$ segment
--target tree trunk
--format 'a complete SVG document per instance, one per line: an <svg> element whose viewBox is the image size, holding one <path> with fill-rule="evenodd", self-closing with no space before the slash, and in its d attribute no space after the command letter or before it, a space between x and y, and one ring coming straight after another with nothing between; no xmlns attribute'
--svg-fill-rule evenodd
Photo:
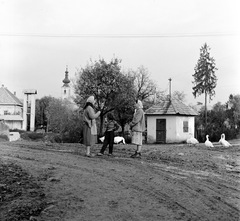
<svg viewBox="0 0 240 221"><path fill-rule="evenodd" d="M99 135L102 136L103 134L103 116L104 115L100 114L100 128Z"/></svg>
<svg viewBox="0 0 240 221"><path fill-rule="evenodd" d="M49 128L50 120L47 119L47 123L46 130L47 134L49 132Z"/></svg>
<svg viewBox="0 0 240 221"><path fill-rule="evenodd" d="M205 91L205 130L207 127L207 94Z"/></svg>
<svg viewBox="0 0 240 221"><path fill-rule="evenodd" d="M125 125L124 123L121 124L122 130L122 135L124 138L124 133L125 133L124 129Z"/></svg>

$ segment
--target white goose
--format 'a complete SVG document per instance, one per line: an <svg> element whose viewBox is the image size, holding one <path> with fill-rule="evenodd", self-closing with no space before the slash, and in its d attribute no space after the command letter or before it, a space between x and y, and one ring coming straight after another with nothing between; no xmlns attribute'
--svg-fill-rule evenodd
<svg viewBox="0 0 240 221"><path fill-rule="evenodd" d="M114 143L117 144L121 143L126 144L124 137L117 136L115 137L114 138ZM100 138L98 139L103 143L105 139L105 136L104 136Z"/></svg>
<svg viewBox="0 0 240 221"><path fill-rule="evenodd" d="M223 138L223 134L221 134L221 140L220 138L219 143L223 145L222 142Z"/></svg>
<svg viewBox="0 0 240 221"><path fill-rule="evenodd" d="M188 145L191 145L189 146L194 145L194 146L199 143L199 141L195 138L191 135L193 134L190 134L191 137L186 140L188 141L186 141Z"/></svg>
<svg viewBox="0 0 240 221"><path fill-rule="evenodd" d="M221 144L225 147L229 147L232 145L227 141L225 139L225 134L224 133L220 136L222 137L221 140L222 138Z"/></svg>
<svg viewBox="0 0 240 221"><path fill-rule="evenodd" d="M118 144L120 143L127 144L125 142L125 138L120 136L116 136L115 138L114 136L114 143Z"/></svg>
<svg viewBox="0 0 240 221"><path fill-rule="evenodd" d="M211 141L209 141L209 137L208 139L209 135L206 135L206 137L205 146L210 147L214 147Z"/></svg>

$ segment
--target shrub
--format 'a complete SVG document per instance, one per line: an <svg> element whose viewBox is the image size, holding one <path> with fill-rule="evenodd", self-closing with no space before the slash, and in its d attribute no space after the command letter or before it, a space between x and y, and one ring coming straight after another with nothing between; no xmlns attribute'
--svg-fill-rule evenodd
<svg viewBox="0 0 240 221"><path fill-rule="evenodd" d="M5 135L1 134L0 137L0 141L9 141L9 139L7 135Z"/></svg>
<svg viewBox="0 0 240 221"><path fill-rule="evenodd" d="M45 141L53 143L62 143L62 138L61 134L57 133L48 132L50 133L45 133L44 136L43 141Z"/></svg>
<svg viewBox="0 0 240 221"><path fill-rule="evenodd" d="M43 138L44 136L44 134L37 133L33 132L29 133L28 132L28 137L33 140L38 140Z"/></svg>

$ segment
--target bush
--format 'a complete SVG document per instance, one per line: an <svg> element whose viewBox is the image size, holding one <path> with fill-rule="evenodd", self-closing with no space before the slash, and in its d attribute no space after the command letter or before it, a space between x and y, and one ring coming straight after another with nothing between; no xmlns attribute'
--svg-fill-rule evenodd
<svg viewBox="0 0 240 221"><path fill-rule="evenodd" d="M44 134L32 132L26 132L21 134L21 138L26 139L35 140L39 140L43 139L44 135Z"/></svg>
<svg viewBox="0 0 240 221"><path fill-rule="evenodd" d="M0 141L9 141L9 139L7 135L5 135L1 134L0 137Z"/></svg>
<svg viewBox="0 0 240 221"><path fill-rule="evenodd" d="M49 132L51 133L45 133L44 136L43 141L45 141L53 143L62 143L62 137L59 133L55 133Z"/></svg>

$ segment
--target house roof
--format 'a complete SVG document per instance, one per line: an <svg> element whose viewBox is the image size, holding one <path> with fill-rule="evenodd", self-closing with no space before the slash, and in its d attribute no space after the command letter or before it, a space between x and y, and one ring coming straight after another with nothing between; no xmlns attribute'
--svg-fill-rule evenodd
<svg viewBox="0 0 240 221"><path fill-rule="evenodd" d="M3 104L19 105L22 106L22 102L13 94L6 88L3 85L0 89L0 105Z"/></svg>
<svg viewBox="0 0 240 221"><path fill-rule="evenodd" d="M190 107L186 105L180 101L176 99L169 99L164 101L163 101L158 104L155 105L146 110L145 113L147 115L179 115L194 116L198 115L198 113Z"/></svg>

